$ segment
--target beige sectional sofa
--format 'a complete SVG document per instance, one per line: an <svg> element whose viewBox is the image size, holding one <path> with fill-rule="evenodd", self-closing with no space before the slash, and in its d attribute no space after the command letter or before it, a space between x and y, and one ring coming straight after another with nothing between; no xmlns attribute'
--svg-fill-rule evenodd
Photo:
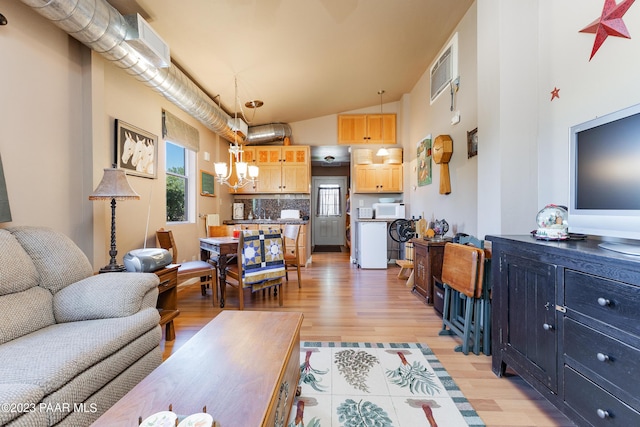
<svg viewBox="0 0 640 427"><path fill-rule="evenodd" d="M0 425L19 426L82 426L89 425L151 371L161 363L159 316L156 308L158 277L151 273L111 273L95 275L88 259L68 237L51 229L36 227L11 227L0 230Z"/></svg>

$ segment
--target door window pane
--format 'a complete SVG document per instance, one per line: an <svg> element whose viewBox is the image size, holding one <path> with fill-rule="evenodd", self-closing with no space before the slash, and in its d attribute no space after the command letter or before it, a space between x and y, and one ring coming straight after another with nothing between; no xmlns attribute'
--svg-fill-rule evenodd
<svg viewBox="0 0 640 427"><path fill-rule="evenodd" d="M318 190L317 211L318 216L341 216L341 194L339 185L324 184L319 186Z"/></svg>

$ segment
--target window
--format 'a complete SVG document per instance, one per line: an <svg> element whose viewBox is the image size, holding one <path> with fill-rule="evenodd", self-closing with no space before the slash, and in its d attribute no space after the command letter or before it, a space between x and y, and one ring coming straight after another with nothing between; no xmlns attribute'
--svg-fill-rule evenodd
<svg viewBox="0 0 640 427"><path fill-rule="evenodd" d="M195 200L195 182L194 173L195 153L179 145L166 141L166 208L167 222L185 222L194 220L193 207Z"/></svg>
<svg viewBox="0 0 640 427"><path fill-rule="evenodd" d="M318 189L317 214L320 216L341 216L340 185L335 185L327 184L325 185L320 185Z"/></svg>

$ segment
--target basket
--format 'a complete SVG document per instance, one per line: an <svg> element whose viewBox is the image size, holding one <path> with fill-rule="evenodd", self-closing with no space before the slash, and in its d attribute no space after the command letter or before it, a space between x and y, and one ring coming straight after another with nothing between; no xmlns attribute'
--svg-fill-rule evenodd
<svg viewBox="0 0 640 427"><path fill-rule="evenodd" d="M386 157L384 161L385 164L402 164L403 158L403 150L400 148L388 148L387 150L389 154Z"/></svg>
<svg viewBox="0 0 640 427"><path fill-rule="evenodd" d="M372 164L373 162L373 151L370 149L357 149L353 150L353 159L355 164Z"/></svg>

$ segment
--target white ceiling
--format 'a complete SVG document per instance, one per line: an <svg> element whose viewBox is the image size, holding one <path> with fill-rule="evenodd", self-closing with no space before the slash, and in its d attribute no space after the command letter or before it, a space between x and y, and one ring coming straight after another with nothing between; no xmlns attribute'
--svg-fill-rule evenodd
<svg viewBox="0 0 640 427"><path fill-rule="evenodd" d="M123 14L139 12L170 47L172 60L178 66L212 97L219 95L223 109L234 115L234 80L238 82L238 98L250 126L277 122L290 123L372 106L380 104L379 90L384 89L383 103L399 101L403 94L409 93L444 45L455 27L474 0L139 0L109 0ZM244 107L244 102L261 99L265 105L255 111Z"/></svg>

